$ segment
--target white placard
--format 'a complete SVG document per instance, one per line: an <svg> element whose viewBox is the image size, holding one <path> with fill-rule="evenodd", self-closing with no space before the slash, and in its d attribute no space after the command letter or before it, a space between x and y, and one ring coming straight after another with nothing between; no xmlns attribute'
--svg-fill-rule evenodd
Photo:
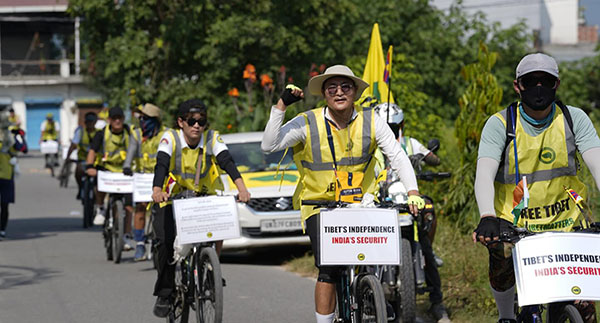
<svg viewBox="0 0 600 323"><path fill-rule="evenodd" d="M54 154L58 153L58 151L59 145L57 141L47 140L46 141L42 141L40 144L40 152L43 154Z"/></svg>
<svg viewBox="0 0 600 323"><path fill-rule="evenodd" d="M369 208L340 208L342 209L325 210L320 212L320 265L327 265L378 264L385 265L400 265L400 231L398 226L397 211L389 209Z"/></svg>
<svg viewBox="0 0 600 323"><path fill-rule="evenodd" d="M233 196L208 196L194 198L173 200L173 210L175 218L178 240L180 244L187 244L211 241L231 239L240 237L240 230L237 204Z"/></svg>
<svg viewBox="0 0 600 323"><path fill-rule="evenodd" d="M71 154L69 160L76 161L78 160L78 155L77 157L78 151L77 149L74 149ZM67 154L70 147L68 146L62 148L62 158L63 160L67 160Z"/></svg>
<svg viewBox="0 0 600 323"><path fill-rule="evenodd" d="M152 192L154 173L134 173L133 178L133 201L137 203L138 202L148 202L152 201Z"/></svg>
<svg viewBox="0 0 600 323"><path fill-rule="evenodd" d="M549 232L525 238L518 242L513 250L513 257L518 293L519 306L581 299L586 300L600 300L600 234Z"/></svg>
<svg viewBox="0 0 600 323"><path fill-rule="evenodd" d="M121 173L102 171L98 171L97 182L98 180L98 191L102 192L111 193L120 193L124 194L133 192L133 177L125 175Z"/></svg>

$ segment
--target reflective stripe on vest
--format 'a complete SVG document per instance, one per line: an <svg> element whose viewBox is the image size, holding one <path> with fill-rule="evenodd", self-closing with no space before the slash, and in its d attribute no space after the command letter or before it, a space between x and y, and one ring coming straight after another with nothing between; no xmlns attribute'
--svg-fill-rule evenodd
<svg viewBox="0 0 600 323"><path fill-rule="evenodd" d="M538 181L544 181L563 176L575 176L577 173L577 167L575 159L576 151L575 141L571 131L564 131L565 135L567 155L568 157L568 165L562 167L544 170L539 170L530 173L526 173L521 170L519 172L520 178L527 175L527 182L532 183ZM505 184L515 182L515 168L510 166L510 161L514 162L514 152L513 143L512 140L503 153L504 164L500 166L495 178L496 181ZM559 109L556 110L555 121L560 115L564 125L564 129L568 129L568 125ZM497 113L497 116L500 115L503 122L506 126L506 119L507 108ZM519 117L519 109L516 109L517 113L517 121Z"/></svg>
<svg viewBox="0 0 600 323"><path fill-rule="evenodd" d="M78 160L83 161L85 161L90 148L90 146L92 139L95 135L98 129L94 129L90 134L85 127L82 127L82 136L80 142L77 146L77 150Z"/></svg>
<svg viewBox="0 0 600 323"><path fill-rule="evenodd" d="M122 133L117 135L112 133L108 124L104 129L103 140L103 144L99 155L97 153L97 163L105 168L109 171L114 172L121 172L126 155L129 142L129 134L125 124ZM114 136L120 142L115 143L112 139Z"/></svg>
<svg viewBox="0 0 600 323"><path fill-rule="evenodd" d="M312 162L301 160L302 167L315 171L331 170L334 167L333 162L323 162L321 151L321 140L314 109L305 113L308 120L309 131L311 139L311 149L313 160ZM361 156L351 158L347 157L343 157L337 161L338 166L349 166L363 164L369 161L371 157L371 154L369 150L371 141L370 136L365 134L371 134L372 122L372 113L363 113L362 142L362 152ZM326 143L326 136L323 141L323 143Z"/></svg>
<svg viewBox="0 0 600 323"><path fill-rule="evenodd" d="M208 130L204 132L202 137L204 144L202 152L198 151L193 161L188 161L184 164L183 150L181 141L179 135L176 130L170 128L169 133L173 140L172 162L170 166L170 171L175 177L179 185L188 189L199 191L205 188L209 191L203 193L214 194L216 189L222 189L222 183L218 177L213 183L207 175L213 166L212 143L218 134L212 130ZM199 158L201 158L205 156L203 163L207 164L200 175L200 179L198 186L194 185L196 173L196 166ZM188 169L194 172L186 171L186 164ZM173 192L177 193L177 187Z"/></svg>
<svg viewBox="0 0 600 323"><path fill-rule="evenodd" d="M160 131L153 137L142 140L141 145L138 149L139 152L141 165L141 171L147 173L153 172L156 164L156 160L158 147L160 141L162 137L165 132L165 128L163 126Z"/></svg>
<svg viewBox="0 0 600 323"><path fill-rule="evenodd" d="M519 117L519 109L516 109L516 127L515 131L518 151L519 180L527 176L528 188L530 196L528 208L521 212L518 224L519 228L526 226L529 231L570 231L574 225L578 225L581 214L565 191L564 187L572 189L585 199L586 195L586 186L577 178L576 153L576 146L574 137L571 131L566 131L569 127L561 109L556 109L552 123L538 135L532 136L525 132ZM503 155L503 162L499 167L494 185L495 190L494 205L497 216L513 223L514 217L511 212L514 206L521 201L516 201L513 193L515 189L515 172L514 141L510 141ZM506 125L506 117L507 109L495 114Z"/></svg>
<svg viewBox="0 0 600 323"><path fill-rule="evenodd" d="M302 221L319 212L319 208L301 206L301 200L334 200L336 183L333 160L328 141L323 107L300 114L305 117L307 133L306 142L294 145L294 160L301 175L293 197L294 207L301 210ZM373 113L372 109L356 107L358 116L343 129L332 129L336 157L339 171L352 172L364 172L364 178L361 186L363 193L373 193L376 189L374 170L375 162L371 161L373 151L376 147Z"/></svg>

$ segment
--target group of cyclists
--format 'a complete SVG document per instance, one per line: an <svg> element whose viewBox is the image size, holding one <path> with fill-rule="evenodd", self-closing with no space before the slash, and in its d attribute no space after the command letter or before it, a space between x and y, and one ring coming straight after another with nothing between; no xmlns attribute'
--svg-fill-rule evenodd
<svg viewBox="0 0 600 323"><path fill-rule="evenodd" d="M585 186L577 178L576 154L578 150L600 188L600 140L589 118L581 109L563 105L555 96L560 82L557 65L552 57L542 54L531 54L524 57L517 67L514 88L520 100L489 118L482 132L475 184L475 193L481 216L481 221L473 233L473 239L488 246L490 286L499 311L499 322L515 322L514 307L515 279L509 250L513 246L505 244L488 245L512 224L513 192L523 175L527 175L531 207L549 204L548 199L558 198L563 186L573 187L585 199ZM300 209L303 227L310 239L316 265L319 254L317 207L301 205L303 200L335 200L350 191L360 199L364 194L377 192L376 152L380 151L408 191L408 202L411 213L415 214L425 206L409 156L421 152L429 165L439 165L439 158L415 140L404 136L404 115L397 105L376 109L356 104L368 85L345 65L334 65L308 81L308 93L324 98L325 105L299 114L284 124L286 108L304 98L304 90L289 84L270 113L261 147L265 154L292 148L300 178L293 200L296 208ZM124 111L118 107L109 108L106 126L97 130L98 116L92 112L85 114L85 125L76 129L68 154L77 149L76 180L81 186L83 176L96 177L98 169L132 176L134 172L155 174L152 185L152 206L156 212L153 225L157 242L157 277L154 293L157 298L153 313L159 317L167 317L174 286L173 244L176 232L171 198L191 191L198 195L214 195L222 186L219 174L221 170L228 174L238 190L238 201L248 202L250 195L232 157L217 131L209 128L208 108L200 99L190 99L178 105L173 128L162 123L162 109L148 102L134 112L139 126L126 125ZM336 305L335 282L341 270L339 266L319 266L314 296L316 322L333 322ZM144 230L148 203L133 203L130 194L126 199L126 245L135 250L135 261L145 260ZM426 263L432 315L440 322L450 322L443 300L438 269L439 262L431 248L431 235ZM549 223L582 216L573 211L538 219L529 219L530 224ZM94 224L101 225L105 223L104 194L97 191ZM594 302L580 302L579 306L586 322L595 322ZM556 154L552 160L542 160L541 150L550 148ZM216 248L219 254L222 243L217 243ZM0 171L0 181L7 177ZM6 197L2 192L2 206Z"/></svg>

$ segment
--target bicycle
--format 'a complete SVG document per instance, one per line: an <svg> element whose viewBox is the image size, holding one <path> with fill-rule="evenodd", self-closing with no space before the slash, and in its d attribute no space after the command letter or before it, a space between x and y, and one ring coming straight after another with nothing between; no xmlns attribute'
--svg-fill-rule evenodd
<svg viewBox="0 0 600 323"><path fill-rule="evenodd" d="M574 301L562 301L549 303L545 306L540 304L531 305L527 305L520 308L518 304L518 295L515 295L515 312L518 323L543 323L544 311L546 311L545 322L560 323L566 322L579 323L584 322L582 317L575 305ZM531 232L524 228L518 228L511 225L511 231L501 233L499 240L488 242L488 246L498 243L505 243L516 244L524 238L536 235L537 233ZM583 232L600 233L600 223L592 223L588 228L584 229L580 227L574 227L575 232Z"/></svg>
<svg viewBox="0 0 600 323"><path fill-rule="evenodd" d="M120 263L122 252L124 249L124 233L126 212L123 199L124 199L124 194L110 193L109 198L107 203L105 220L103 230L104 245L106 249L107 260L112 261L116 264Z"/></svg>
<svg viewBox="0 0 600 323"><path fill-rule="evenodd" d="M383 290L378 277L374 274L379 272L380 266L345 265L340 275L340 279L336 284L336 298L337 302L336 311L336 318L334 322L339 323L347 323L370 322L383 323L387 321L386 303ZM338 201L303 200L302 205L316 206L327 209L341 208L349 205L349 203Z"/></svg>
<svg viewBox="0 0 600 323"><path fill-rule="evenodd" d="M72 172L71 165L73 161L71 160L66 160L62 168L58 177L59 181L59 187L64 187L64 188L68 187L68 182Z"/></svg>
<svg viewBox="0 0 600 323"><path fill-rule="evenodd" d="M189 318L189 311L191 307L196 313L196 322L201 323L217 323L222 321L223 309L223 283L219 258L216 252L215 242L203 242L201 243L194 243L184 257L176 261L175 278L175 296L171 304L171 310L166 319L166 323L187 323ZM185 191L169 200L183 199L197 196L195 192Z"/></svg>
<svg viewBox="0 0 600 323"><path fill-rule="evenodd" d="M94 187L95 189L95 178L90 176L84 175L82 179L82 184L80 194L81 200L83 207L83 228L93 227L94 210L95 194Z"/></svg>

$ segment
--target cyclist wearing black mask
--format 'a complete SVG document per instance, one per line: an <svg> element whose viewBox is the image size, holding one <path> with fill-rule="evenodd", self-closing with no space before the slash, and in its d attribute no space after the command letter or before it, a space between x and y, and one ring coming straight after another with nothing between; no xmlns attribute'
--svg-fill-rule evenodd
<svg viewBox="0 0 600 323"><path fill-rule="evenodd" d="M558 66L553 58L544 54L538 53L525 56L516 68L516 78L513 82L514 89L521 99L489 118L483 129L479 146L476 176L474 187L481 218L479 224L473 233L473 241L485 243L498 239L502 232L509 232L514 220L519 228L526 226L529 231L571 231L574 224L580 223L582 215L572 203L561 212L549 212L545 207L567 198L564 187L570 188L586 199L586 187L577 177L576 155L578 150L596 182L596 186L600 187L600 140L590 119L583 110L563 104L554 97L560 84ZM512 244L497 243L489 245L489 273L491 290L498 308L500 323L515 322L514 305L515 278L511 254ZM528 209L543 210L538 217L514 216L512 212L515 205L521 201L515 195L526 181L529 194ZM595 316L594 303L582 300L577 306L586 323ZM527 178L523 181L525 173Z"/></svg>

